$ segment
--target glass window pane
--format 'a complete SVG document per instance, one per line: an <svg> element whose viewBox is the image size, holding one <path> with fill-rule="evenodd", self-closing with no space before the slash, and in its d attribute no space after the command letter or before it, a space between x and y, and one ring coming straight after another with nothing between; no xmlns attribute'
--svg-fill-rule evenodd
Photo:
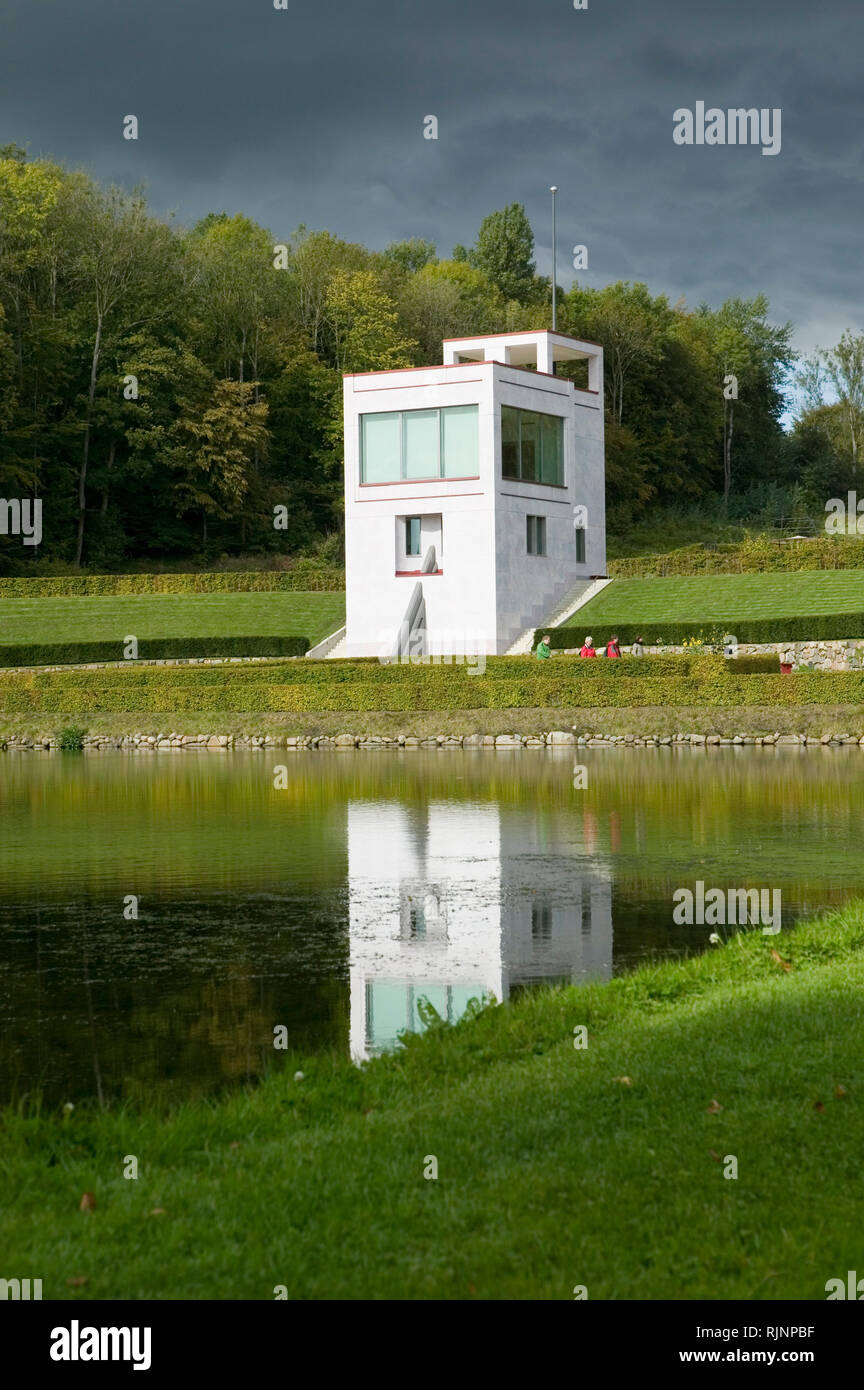
<svg viewBox="0 0 864 1390"><path fill-rule="evenodd" d="M399 480L401 473L401 421L398 412L362 415L362 482L382 482Z"/></svg>
<svg viewBox="0 0 864 1390"><path fill-rule="evenodd" d="M531 554L535 553L534 546L534 517L529 514L526 518L526 539L527 553Z"/></svg>
<svg viewBox="0 0 864 1390"><path fill-rule="evenodd" d="M581 564L585 562L585 532L584 528L577 528L575 532L576 542L576 555L577 563Z"/></svg>
<svg viewBox="0 0 864 1390"><path fill-rule="evenodd" d="M543 414L540 418L541 426L542 460L541 465L541 481L547 484L563 485L563 422L561 418Z"/></svg>
<svg viewBox="0 0 864 1390"><path fill-rule="evenodd" d="M477 406L451 407L442 409L443 476L448 477L476 477L479 473L479 412Z"/></svg>
<svg viewBox="0 0 864 1390"><path fill-rule="evenodd" d="M520 433L521 441L520 450L521 480L540 481L540 417L536 412L520 411Z"/></svg>
<svg viewBox="0 0 864 1390"><path fill-rule="evenodd" d="M536 553L542 556L546 555L546 517L538 517L536 520Z"/></svg>
<svg viewBox="0 0 864 1390"><path fill-rule="evenodd" d="M405 478L428 478L440 476L439 463L439 429L438 410L430 410L408 411L403 413L405 453Z"/></svg>
<svg viewBox="0 0 864 1390"><path fill-rule="evenodd" d="M518 442L519 434L519 413L517 409L507 406L502 406L502 477L519 478Z"/></svg>
<svg viewBox="0 0 864 1390"><path fill-rule="evenodd" d="M410 1025L412 1015L410 986L404 983L379 980L368 981L366 987L367 1017L367 1045L373 1050L394 1044L399 1032Z"/></svg>
<svg viewBox="0 0 864 1390"><path fill-rule="evenodd" d="M420 517L410 517L406 519L406 554L416 556L420 554L421 534L421 521Z"/></svg>

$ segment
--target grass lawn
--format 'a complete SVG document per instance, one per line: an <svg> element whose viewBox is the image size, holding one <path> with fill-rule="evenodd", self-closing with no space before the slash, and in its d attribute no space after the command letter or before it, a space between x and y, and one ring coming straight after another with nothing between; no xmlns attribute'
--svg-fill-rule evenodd
<svg viewBox="0 0 864 1390"><path fill-rule="evenodd" d="M40 1113L22 1106L0 1116L0 1169L9 1195L0 1212L0 1237L6 1268L43 1278L45 1299L271 1298L278 1284L294 1299L572 1299L574 1285L586 1285L589 1299L825 1299L825 1281L861 1267L862 1189L859 1160L864 1144L864 909L864 904L771 938L754 929L691 961L650 966L606 984L544 991L411 1041L400 1053L357 1069L344 1058L295 1059L258 1087L159 1114L152 1108ZM138 1181L122 1178L126 1155L139 1159ZM573 1048L574 1027L587 1025L587 1049ZM438 1158L438 1180L423 1179L428 1155ZM724 1178L729 1155L737 1158L738 1179ZM84 1191L95 1196L95 1210L78 1210Z"/></svg>
<svg viewBox="0 0 864 1390"><path fill-rule="evenodd" d="M574 615L573 623L586 630L614 623L658 624L684 621L729 623L747 619L864 612L864 570L732 575L715 575L615 580Z"/></svg>
<svg viewBox="0 0 864 1390"><path fill-rule="evenodd" d="M139 639L236 636L306 636L313 645L344 623L344 592L287 592L283 593L226 593L199 595L166 595L17 599L0 599L0 645L99 641L120 641L129 634Z"/></svg>

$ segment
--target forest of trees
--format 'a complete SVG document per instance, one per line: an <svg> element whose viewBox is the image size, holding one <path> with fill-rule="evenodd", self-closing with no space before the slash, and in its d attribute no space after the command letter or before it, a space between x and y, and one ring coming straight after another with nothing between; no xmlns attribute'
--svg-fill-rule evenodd
<svg viewBox="0 0 864 1390"><path fill-rule="evenodd" d="M417 238L376 251L303 226L286 238L238 214L213 213L186 229L150 213L143 193L102 188L86 175L7 147L0 149L0 498L43 498L43 542L37 549L2 546L0 569L113 568L144 561L210 563L222 555L308 552L330 535L329 559L337 560L342 504L341 373L438 362L444 337L551 326L551 282L535 272L533 231L519 203L485 217L472 248L458 246L443 260L434 244ZM794 363L790 325L772 325L765 296L689 308L638 283L620 282L598 290L578 284L558 295L558 329L601 342L606 352L607 486L610 526L626 528L656 507L756 496L779 487L821 500L854 485L864 405L864 340L847 334L837 348L798 367L797 418L789 431L780 426ZM273 529L276 506L287 508L287 529ZM726 398L723 382L737 377L738 399Z"/></svg>

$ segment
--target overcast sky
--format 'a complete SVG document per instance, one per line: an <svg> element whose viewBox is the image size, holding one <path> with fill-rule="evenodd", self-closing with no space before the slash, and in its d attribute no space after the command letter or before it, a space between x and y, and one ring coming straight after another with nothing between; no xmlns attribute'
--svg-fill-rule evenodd
<svg viewBox="0 0 864 1390"><path fill-rule="evenodd" d="M558 184L559 279L570 284L572 245L587 243L591 286L627 277L692 304L766 291L775 320L793 320L799 349L833 344L844 328L864 329L861 289L864 215L864 2L853 0L591 0L582 12L567 0L292 0L284 12L268 0L0 0L0 144L14 142L127 187L144 181L154 210L190 223L210 210L247 213L283 239L301 222L377 248L409 236L428 236L445 256L456 242L472 243L483 215L516 200L524 203L535 228L539 271L551 271L550 184ZM673 111L708 106L782 109L782 149L765 157L760 147L678 146L673 141ZM139 117L139 141L122 139L123 116ZM423 139L423 117L438 116L439 140Z"/></svg>

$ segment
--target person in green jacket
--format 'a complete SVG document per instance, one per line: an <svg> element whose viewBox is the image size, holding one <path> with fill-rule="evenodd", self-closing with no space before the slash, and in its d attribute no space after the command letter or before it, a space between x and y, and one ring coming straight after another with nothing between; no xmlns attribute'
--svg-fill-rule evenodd
<svg viewBox="0 0 864 1390"><path fill-rule="evenodd" d="M545 634L536 648L536 655L538 659L545 660L551 658L551 650L550 643L551 639L549 634Z"/></svg>

